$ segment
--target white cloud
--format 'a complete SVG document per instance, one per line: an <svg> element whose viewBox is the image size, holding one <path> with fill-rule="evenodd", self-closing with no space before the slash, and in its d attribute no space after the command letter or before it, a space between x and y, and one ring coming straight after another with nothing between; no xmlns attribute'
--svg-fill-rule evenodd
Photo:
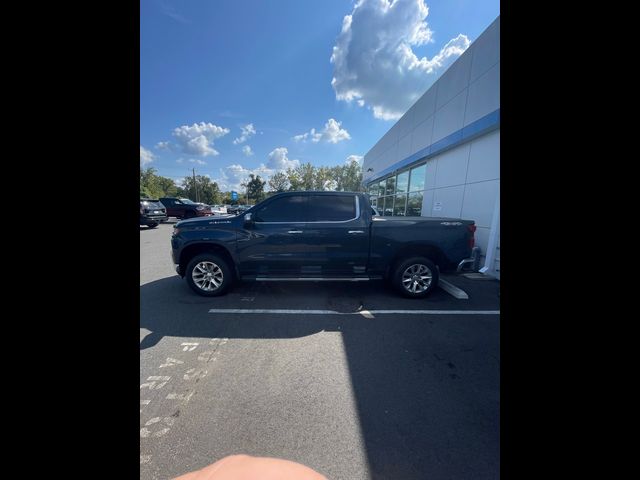
<svg viewBox="0 0 640 480"><path fill-rule="evenodd" d="M300 141L305 141L307 138L309 134L310 133L303 133L305 134L295 135L292 139L297 142Z"/></svg>
<svg viewBox="0 0 640 480"><path fill-rule="evenodd" d="M242 151L245 156L250 156L254 155L254 153L249 145L246 145L242 147Z"/></svg>
<svg viewBox="0 0 640 480"><path fill-rule="evenodd" d="M361 167L362 165L363 159L364 157L360 155L349 155L345 161L345 164L349 165L352 161L356 161Z"/></svg>
<svg viewBox="0 0 640 480"><path fill-rule="evenodd" d="M161 141L163 142L158 142L155 147L156 149L165 150L170 150L171 146L170 142L166 141Z"/></svg>
<svg viewBox="0 0 640 480"><path fill-rule="evenodd" d="M324 129L320 132L316 132L315 128L313 128L308 132L294 136L292 139L297 142L301 141L304 142L309 138L315 143L322 141L335 144L341 141L350 139L351 137L346 129L341 128L341 123L332 118L330 118L325 124Z"/></svg>
<svg viewBox="0 0 640 480"><path fill-rule="evenodd" d="M417 57L412 48L433 41L433 34L425 20L430 11L423 0L360 0L355 6L351 14L344 17L341 32L336 41L330 61L334 64L332 84L337 99L349 102L356 100L359 106L370 105L375 117L387 120L398 119L433 83L439 74L470 46L469 38L462 34L448 41L435 56L430 59Z"/></svg>
<svg viewBox="0 0 640 480"><path fill-rule="evenodd" d="M277 147L268 156L268 160L266 164L262 163L256 168L251 169L239 164L233 164L220 169L220 176L214 180L219 186L221 190L226 191L234 190L240 192L244 191L244 187L240 185L248 179L250 174L259 175L263 180L267 180L276 172L285 170L288 168L294 168L300 165L299 159L288 159L288 150L284 147Z"/></svg>
<svg viewBox="0 0 640 480"><path fill-rule="evenodd" d="M142 146L140 144L140 166L144 166L149 163L153 161L155 157L152 152L146 149Z"/></svg>
<svg viewBox="0 0 640 480"><path fill-rule="evenodd" d="M205 165L208 164L204 161L199 159L190 159L189 162L198 164L199 165Z"/></svg>
<svg viewBox="0 0 640 480"><path fill-rule="evenodd" d="M177 160L176 159L176 163L182 164L184 161L185 160L181 158Z"/></svg>
<svg viewBox="0 0 640 480"><path fill-rule="evenodd" d="M275 171L280 171L285 170L289 168L297 168L300 164L299 160L295 159L291 160L287 157L288 153L288 149L284 147L275 148L269 155L268 158L267 167Z"/></svg>
<svg viewBox="0 0 640 480"><path fill-rule="evenodd" d="M252 123L250 123L241 128L241 136L233 140L233 144L239 144L243 143L256 134L256 131Z"/></svg>
<svg viewBox="0 0 640 480"><path fill-rule="evenodd" d="M252 169L247 168L239 164L233 164L220 169L220 177L213 180L217 183L222 191L233 191L243 192L245 188L240 185L249 179L249 174L259 175L264 181L274 172L263 164L261 164L258 168Z"/></svg>
<svg viewBox="0 0 640 480"><path fill-rule="evenodd" d="M174 129L173 135L177 142L177 146L183 153L193 155L205 156L212 155L214 156L220 153L213 148L213 140L221 137L229 133L229 129L212 124L201 122L190 126L184 125ZM159 142L164 146L161 148L170 148L167 142Z"/></svg>

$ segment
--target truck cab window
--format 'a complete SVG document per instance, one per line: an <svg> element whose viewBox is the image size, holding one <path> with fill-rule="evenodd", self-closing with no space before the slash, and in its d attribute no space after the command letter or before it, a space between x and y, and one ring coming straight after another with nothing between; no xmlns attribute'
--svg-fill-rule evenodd
<svg viewBox="0 0 640 480"><path fill-rule="evenodd" d="M307 197L302 195L292 195L278 198L259 208L255 211L254 218L256 222L283 222L290 223L305 222L306 213Z"/></svg>

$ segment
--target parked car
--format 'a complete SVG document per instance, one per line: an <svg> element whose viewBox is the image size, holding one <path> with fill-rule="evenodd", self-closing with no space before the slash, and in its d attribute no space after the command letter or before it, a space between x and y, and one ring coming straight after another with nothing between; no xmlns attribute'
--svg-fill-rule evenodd
<svg viewBox="0 0 640 480"><path fill-rule="evenodd" d="M176 217L180 219L187 219L197 217L212 216L213 214L209 206L207 205L194 202L187 198L163 197L159 199L166 208L168 217Z"/></svg>
<svg viewBox="0 0 640 480"><path fill-rule="evenodd" d="M216 214L217 215L227 214L227 207L223 205L211 205L210 207L212 212Z"/></svg>
<svg viewBox="0 0 640 480"><path fill-rule="evenodd" d="M159 200L144 198L140 198L140 225L145 225L151 228L155 228L162 222L168 219L164 205Z"/></svg>
<svg viewBox="0 0 640 480"><path fill-rule="evenodd" d="M236 279L266 281L294 280L299 281L361 281L386 279L403 295L414 298L423 298L438 285L439 272L459 268L470 258L474 244L475 221L454 218L404 217L374 216L367 194L344 192L285 192L271 197L249 209L244 215L210 220L195 219L178 222L175 226L171 242L173 260L178 274L185 279L193 291L202 296L217 296L227 291Z"/></svg>
<svg viewBox="0 0 640 480"><path fill-rule="evenodd" d="M250 207L246 205L237 205L235 206L231 206L227 207L227 213L234 215L240 214L249 209Z"/></svg>

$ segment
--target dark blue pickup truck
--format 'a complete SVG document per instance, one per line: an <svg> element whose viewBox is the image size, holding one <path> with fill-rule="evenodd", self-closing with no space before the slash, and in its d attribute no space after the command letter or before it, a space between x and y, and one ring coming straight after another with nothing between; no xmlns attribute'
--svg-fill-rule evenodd
<svg viewBox="0 0 640 480"><path fill-rule="evenodd" d="M288 192L275 195L249 209L241 215L222 218L203 218L180 221L175 225L171 242L173 259L177 272L198 295L215 296L226 292L236 279L264 281L364 281L386 278L403 295L415 298L424 297L437 285L440 271L452 270L469 258L474 244L475 221L449 218L405 217L381 217L374 214L366 194L347 192Z"/></svg>

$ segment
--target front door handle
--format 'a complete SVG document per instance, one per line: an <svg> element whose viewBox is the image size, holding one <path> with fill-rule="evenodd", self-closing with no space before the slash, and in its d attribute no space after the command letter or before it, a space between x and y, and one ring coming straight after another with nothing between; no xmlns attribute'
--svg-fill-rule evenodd
<svg viewBox="0 0 640 480"><path fill-rule="evenodd" d="M362 234L365 232L361 230L350 230L349 232L348 230L348 234Z"/></svg>
<svg viewBox="0 0 640 480"><path fill-rule="evenodd" d="M287 232L290 234L300 234L304 232L300 230L299 230L291 230Z"/></svg>

